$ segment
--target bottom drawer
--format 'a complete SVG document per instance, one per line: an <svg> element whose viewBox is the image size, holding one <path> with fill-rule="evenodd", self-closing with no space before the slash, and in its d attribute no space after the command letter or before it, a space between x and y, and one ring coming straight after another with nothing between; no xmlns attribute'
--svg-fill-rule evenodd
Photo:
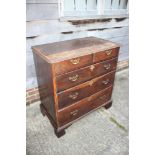
<svg viewBox="0 0 155 155"><path fill-rule="evenodd" d="M62 126L76 119L92 110L100 106L111 99L112 89L113 87L111 86L107 88L97 93L96 93L93 95L82 100L81 100L73 105L69 107L67 107L61 110L59 110L58 115L59 126Z"/></svg>

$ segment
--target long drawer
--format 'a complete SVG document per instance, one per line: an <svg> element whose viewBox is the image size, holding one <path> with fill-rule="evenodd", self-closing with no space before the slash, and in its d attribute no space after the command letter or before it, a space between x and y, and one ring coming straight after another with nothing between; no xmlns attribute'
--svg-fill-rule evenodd
<svg viewBox="0 0 155 155"><path fill-rule="evenodd" d="M115 75L115 71L113 71L109 73L91 80L79 85L72 88L66 90L59 93L58 94L58 105L59 109L63 108L76 102L97 92L102 90L108 87L113 84L114 79Z"/></svg>
<svg viewBox="0 0 155 155"><path fill-rule="evenodd" d="M66 108L59 111L58 114L59 126L62 126L76 119L92 110L102 105L104 105L104 103L110 100L112 91L112 86L111 86L107 88L106 89L99 92L78 102L76 104Z"/></svg>
<svg viewBox="0 0 155 155"><path fill-rule="evenodd" d="M116 69L117 63L117 59L119 58L115 58L110 60L101 62L96 64L85 67L81 69L64 74L56 77L56 82L57 92L63 91L64 90L70 88L79 84L87 81L98 76L100 76Z"/></svg>

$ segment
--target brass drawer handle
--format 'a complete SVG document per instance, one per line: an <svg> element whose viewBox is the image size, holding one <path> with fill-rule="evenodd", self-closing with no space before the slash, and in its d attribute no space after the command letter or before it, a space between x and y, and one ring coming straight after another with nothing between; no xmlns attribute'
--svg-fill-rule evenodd
<svg viewBox="0 0 155 155"><path fill-rule="evenodd" d="M87 101L91 101L92 100L92 96L88 97Z"/></svg>
<svg viewBox="0 0 155 155"><path fill-rule="evenodd" d="M106 85L108 84L110 80L108 79L101 82Z"/></svg>
<svg viewBox="0 0 155 155"><path fill-rule="evenodd" d="M109 50L105 52L107 54L105 55L110 55L112 52L112 50Z"/></svg>
<svg viewBox="0 0 155 155"><path fill-rule="evenodd" d="M74 116L77 115L78 111L77 109L71 112L69 113Z"/></svg>
<svg viewBox="0 0 155 155"><path fill-rule="evenodd" d="M107 95L104 95L100 97L101 100L105 100L106 96Z"/></svg>
<svg viewBox="0 0 155 155"><path fill-rule="evenodd" d="M76 58L71 60L70 60L72 64L76 65L77 64L80 62L80 58Z"/></svg>
<svg viewBox="0 0 155 155"><path fill-rule="evenodd" d="M74 75L74 76L67 78L71 81L74 82L78 79L79 75Z"/></svg>
<svg viewBox="0 0 155 155"><path fill-rule="evenodd" d="M90 81L89 84L89 86L92 86L94 82L95 81Z"/></svg>
<svg viewBox="0 0 155 155"><path fill-rule="evenodd" d="M91 64L90 69L92 72L95 68L95 66L93 65L92 66Z"/></svg>
<svg viewBox="0 0 155 155"><path fill-rule="evenodd" d="M73 93L75 94L70 94L69 97L70 98L74 100L78 97L79 93L77 92Z"/></svg>
<svg viewBox="0 0 155 155"><path fill-rule="evenodd" d="M106 70L110 69L111 65L112 64L105 64L104 67Z"/></svg>

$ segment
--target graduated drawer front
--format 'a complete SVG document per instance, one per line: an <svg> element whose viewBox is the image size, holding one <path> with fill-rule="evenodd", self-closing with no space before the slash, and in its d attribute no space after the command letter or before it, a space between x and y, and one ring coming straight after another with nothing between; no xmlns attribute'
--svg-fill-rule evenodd
<svg viewBox="0 0 155 155"><path fill-rule="evenodd" d="M78 102L74 105L67 108L63 109L58 112L58 115L59 125L62 126L76 119L92 110L102 105L105 105L103 104L111 99L112 90L112 86L110 86L110 87L95 94L82 100Z"/></svg>
<svg viewBox="0 0 155 155"><path fill-rule="evenodd" d="M56 77L56 80L57 92L59 92L66 89L70 88L84 82L89 80L95 77L100 76L111 71L115 70L116 68L117 62L117 58L115 58L110 60L102 62L92 65L83 68L72 72L67 73L63 75Z"/></svg>
<svg viewBox="0 0 155 155"><path fill-rule="evenodd" d="M59 75L72 71L74 71L75 70L89 65L92 64L93 59L93 55L91 54L89 55L87 55L71 59L67 60L52 64L54 69L54 73L56 76Z"/></svg>
<svg viewBox="0 0 155 155"><path fill-rule="evenodd" d="M86 82L75 87L69 89L65 91L58 93L58 103L59 109L63 108L76 102L97 92L102 90L108 87L113 84L114 79L115 75L115 71L113 71L109 73Z"/></svg>
<svg viewBox="0 0 155 155"><path fill-rule="evenodd" d="M95 53L94 54L93 62L96 62L94 63L99 62L105 60L112 59L110 58L118 57L119 50L119 46L118 48L115 48L104 51L102 51Z"/></svg>

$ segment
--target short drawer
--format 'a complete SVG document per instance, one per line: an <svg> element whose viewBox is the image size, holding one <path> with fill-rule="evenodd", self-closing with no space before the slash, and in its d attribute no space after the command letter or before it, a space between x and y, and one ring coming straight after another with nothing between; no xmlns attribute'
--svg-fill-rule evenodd
<svg viewBox="0 0 155 155"><path fill-rule="evenodd" d="M114 79L115 75L115 71L109 73L94 79L86 82L77 86L74 87L66 90L67 91L63 91L59 93L58 94L58 105L59 109L63 108L76 102L97 92L102 90L108 87L113 84Z"/></svg>
<svg viewBox="0 0 155 155"><path fill-rule="evenodd" d="M93 55L91 54L89 55L87 55L71 59L56 63L53 64L54 72L55 75L59 75L75 70L79 68L87 66L91 64L92 64L93 59Z"/></svg>
<svg viewBox="0 0 155 155"><path fill-rule="evenodd" d="M110 87L95 94L82 100L78 102L74 105L67 108L63 109L58 112L58 117L59 125L62 126L74 120L75 120L81 116L98 107L103 105L108 101L111 99L112 90L112 86L110 86Z"/></svg>
<svg viewBox="0 0 155 155"><path fill-rule="evenodd" d="M118 57L119 50L119 46L118 48L115 48L104 51L98 52L94 54L94 59L93 60L95 63L98 62L105 60L112 59L110 58Z"/></svg>
<svg viewBox="0 0 155 155"><path fill-rule="evenodd" d="M115 58L110 60L101 62L93 65L91 65L87 67L81 68L83 69L78 69L78 70L67 73L56 77L56 82L57 92L59 92L72 87L87 81L98 76L100 76L116 69L117 63L117 58Z"/></svg>

